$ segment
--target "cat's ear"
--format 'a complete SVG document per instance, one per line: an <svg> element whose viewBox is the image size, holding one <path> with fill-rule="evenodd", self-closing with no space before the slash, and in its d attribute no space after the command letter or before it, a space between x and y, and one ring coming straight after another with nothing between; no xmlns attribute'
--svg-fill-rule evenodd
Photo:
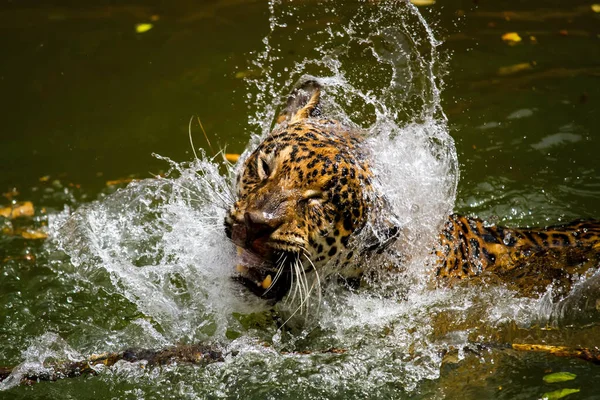
<svg viewBox="0 0 600 400"><path fill-rule="evenodd" d="M316 116L320 115L320 98L322 86L315 80L307 80L294 89L288 98L286 106L277 119L277 125L286 122L289 124L294 124L312 116Z"/></svg>
<svg viewBox="0 0 600 400"><path fill-rule="evenodd" d="M400 236L402 229L395 217L390 215L382 218L380 217L378 221L370 221L365 228L366 228L361 234L364 244L363 251L366 253L375 253L379 254L383 252L397 241Z"/></svg>

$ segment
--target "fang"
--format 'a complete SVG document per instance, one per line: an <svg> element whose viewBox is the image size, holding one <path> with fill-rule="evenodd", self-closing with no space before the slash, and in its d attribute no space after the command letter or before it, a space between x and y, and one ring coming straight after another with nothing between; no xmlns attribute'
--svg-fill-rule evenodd
<svg viewBox="0 0 600 400"><path fill-rule="evenodd" d="M270 274L262 281L261 285L263 289L267 289L271 286L272 280L272 278Z"/></svg>

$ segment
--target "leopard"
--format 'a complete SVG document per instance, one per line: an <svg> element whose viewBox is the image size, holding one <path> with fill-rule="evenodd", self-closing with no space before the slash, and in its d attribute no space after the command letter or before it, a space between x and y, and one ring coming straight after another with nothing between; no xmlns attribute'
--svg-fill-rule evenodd
<svg viewBox="0 0 600 400"><path fill-rule="evenodd" d="M315 285L332 275L342 277L345 282L360 282L368 258L399 246L402 227L391 210L385 196L376 184L377 178L372 166L374 156L367 146L365 132L334 119L323 116L321 102L322 84L311 78L297 86L289 96L271 131L241 163L235 181L235 198L226 213L224 224L226 236L237 246L236 278L258 296L278 300L288 295L306 300ZM500 281L525 296L539 295L552 283L568 291L575 279L597 268L600 262L600 220L581 220L566 224L539 228L511 228L493 225L475 217L449 214L431 252L435 259L431 274L435 284L449 286L461 282L478 279Z"/></svg>

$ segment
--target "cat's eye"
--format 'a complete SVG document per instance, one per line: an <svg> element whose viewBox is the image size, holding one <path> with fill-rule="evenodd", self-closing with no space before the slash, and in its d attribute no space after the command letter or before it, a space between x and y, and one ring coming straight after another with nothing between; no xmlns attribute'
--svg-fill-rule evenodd
<svg viewBox="0 0 600 400"><path fill-rule="evenodd" d="M323 199L323 192L319 190L310 189L303 192L302 197L305 200L310 200L312 199L319 200Z"/></svg>
<svg viewBox="0 0 600 400"><path fill-rule="evenodd" d="M258 175L261 180L264 180L268 178L271 174L271 168L267 159L265 155L259 155L257 158L257 169Z"/></svg>

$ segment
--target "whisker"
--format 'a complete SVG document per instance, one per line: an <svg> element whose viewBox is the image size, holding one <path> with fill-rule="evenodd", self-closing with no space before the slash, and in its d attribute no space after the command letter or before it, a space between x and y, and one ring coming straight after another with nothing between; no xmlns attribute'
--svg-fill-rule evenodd
<svg viewBox="0 0 600 400"><path fill-rule="evenodd" d="M303 253L304 256L311 265L315 274L316 279L312 286L311 287L311 292L315 284L317 285L318 293L317 314L318 314L320 309L322 298L322 287L320 277L316 267L310 258L306 253Z"/></svg>
<svg viewBox="0 0 600 400"><path fill-rule="evenodd" d="M199 117L197 117L198 122L206 140L210 149L212 154L214 155L215 153L214 149L213 149L207 134L203 126ZM190 120L190 124L191 126L191 122Z"/></svg>
<svg viewBox="0 0 600 400"><path fill-rule="evenodd" d="M223 204L223 206L227 209L229 204L232 204L232 201L228 201L227 199L223 197L223 194L218 192L211 184L205 177L200 174L196 172L196 175L207 185L213 189L212 193L214 193L220 199Z"/></svg>
<svg viewBox="0 0 600 400"><path fill-rule="evenodd" d="M288 295L284 304L288 305L292 301L290 300L294 298L291 296L295 296L295 290L294 291L291 289L295 289L295 276L293 269L293 266L290 262L290 289Z"/></svg>
<svg viewBox="0 0 600 400"><path fill-rule="evenodd" d="M316 313L318 314L320 310L321 300L322 300L321 283L320 277L316 268L314 264L311 260L306 253L301 253L307 260L311 265L315 273L316 280L311 284L310 290L306 291L306 296L301 302L301 303L292 314L283 324L283 326L287 324L300 310L301 314L306 305L307 318L310 304L310 294L314 290L315 286L318 290L318 302L317 309ZM304 276L306 282L306 272L302 268L302 273Z"/></svg>
<svg viewBox="0 0 600 400"><path fill-rule="evenodd" d="M285 326L294 316L300 309L300 307L298 307L288 318L282 325L283 326Z"/></svg>
<svg viewBox="0 0 600 400"><path fill-rule="evenodd" d="M293 303L294 300L297 292L297 283L295 277L295 272L293 269L293 265L289 265L291 266L291 270L290 272L291 276L290 291L292 295L292 297L288 296L284 304L288 305L289 304ZM291 287L292 289L293 287L293 293L292 291Z"/></svg>
<svg viewBox="0 0 600 400"><path fill-rule="evenodd" d="M221 201L226 205L232 204L234 196L233 190L231 186L225 182L218 180L212 182L208 181L204 175L197 170L193 172L205 185L207 190L208 189L220 198ZM206 168L200 168L200 170L206 172ZM162 177L152 174L157 179ZM196 153L194 152L196 159L199 160ZM173 179L171 182L176 183Z"/></svg>
<svg viewBox="0 0 600 400"><path fill-rule="evenodd" d="M188 192L191 201L196 201L201 204L207 201L225 210L229 208L227 203L222 200L224 199L218 199L222 201L222 205L210 199L201 197L199 194L184 186L180 183L171 179L170 183L176 187L183 190Z"/></svg>
<svg viewBox="0 0 600 400"><path fill-rule="evenodd" d="M175 180L171 179L165 179L158 175L151 174L154 178L159 179L164 179L165 182L178 188L187 191L190 195L190 201L196 201L201 204L205 202L208 202L221 208L225 210L229 209L229 205L233 202L226 202L222 197L218 199L222 205L212 199L207 197L201 197L200 194L193 191ZM212 190L207 192L212 193L219 195L215 188L210 185L210 183L205 180L205 182L209 187Z"/></svg>
<svg viewBox="0 0 600 400"><path fill-rule="evenodd" d="M193 115L190 119L188 127L188 132L190 144L194 155L195 159L198 159L194 144L193 145L193 140L191 130L191 125L194 117Z"/></svg>
<svg viewBox="0 0 600 400"><path fill-rule="evenodd" d="M308 301L309 303L309 294L308 283L306 275L303 266L301 262L299 262L299 258L298 256L297 262L297 266L298 270L299 280L302 284L301 288L305 296L301 296L301 307ZM308 312L308 307L307 310Z"/></svg>
<svg viewBox="0 0 600 400"><path fill-rule="evenodd" d="M281 275L285 266L287 259L287 255L284 253L282 253L276 263L278 266L279 264L278 271L273 280L272 285L274 285Z"/></svg>
<svg viewBox="0 0 600 400"><path fill-rule="evenodd" d="M278 270L270 285L264 293L263 295L267 294L276 284L277 281L280 277L283 271L285 265L285 261L280 263L284 257L284 253L281 253L281 254L276 262L276 265L279 265Z"/></svg>
<svg viewBox="0 0 600 400"><path fill-rule="evenodd" d="M304 268L300 267L300 273L302 277L303 284L304 298L300 305L300 313L303 314L308 313L308 306L310 302L310 295L307 283L307 279L306 275L304 271Z"/></svg>
<svg viewBox="0 0 600 400"><path fill-rule="evenodd" d="M299 290L300 304L302 305L305 301L303 276L301 272L301 268L299 264L298 259L296 259L294 265L295 270L296 272Z"/></svg>
<svg viewBox="0 0 600 400"><path fill-rule="evenodd" d="M214 190L215 193L220 196L222 200L225 199L221 196L229 196L232 194L228 192L228 190L224 184L220 182L212 183L207 180L206 177L201 174L195 171L195 175L202 179L205 184L209 187ZM233 203L232 197L225 197L226 203ZM217 184L217 188L214 187L213 184ZM216 190L216 189L220 189L220 192Z"/></svg>
<svg viewBox="0 0 600 400"><path fill-rule="evenodd" d="M311 292L308 292L306 297L300 301L302 302L290 316L283 324L284 327L294 316L295 315L300 311L303 309L305 303L307 303L306 309L307 307L307 313L308 311L308 302L309 298L308 294ZM311 289L312 291L312 286Z"/></svg>
<svg viewBox="0 0 600 400"><path fill-rule="evenodd" d="M276 264L280 262L284 257L288 257L287 256L285 252L281 252L277 260L276 259Z"/></svg>
<svg viewBox="0 0 600 400"><path fill-rule="evenodd" d="M294 283L294 290L291 298L288 303L288 301L286 301L286 303L293 304L296 298L296 295L300 295L301 300L302 302L302 296L301 277L298 273L298 259L294 260L294 261L292 265L292 278L296 277L295 278Z"/></svg>

